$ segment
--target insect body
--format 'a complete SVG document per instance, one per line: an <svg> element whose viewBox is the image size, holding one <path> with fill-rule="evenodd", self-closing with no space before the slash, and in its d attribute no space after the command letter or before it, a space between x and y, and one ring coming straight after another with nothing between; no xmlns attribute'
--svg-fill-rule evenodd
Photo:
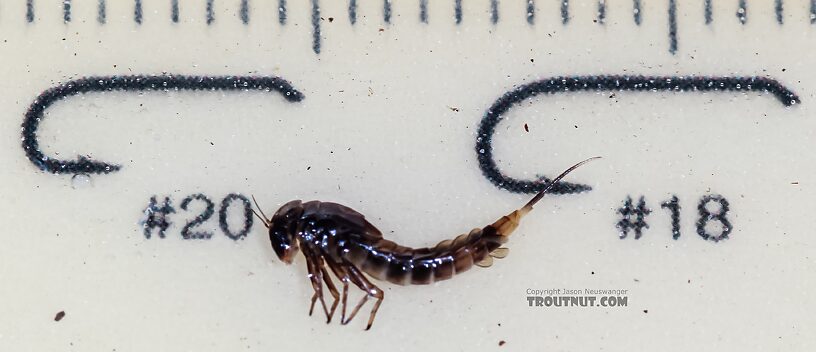
<svg viewBox="0 0 816 352"><path fill-rule="evenodd" d="M571 171L596 157L585 160L571 167L550 182L548 186L521 208L482 228L477 228L452 240L445 240L432 247L416 248L405 247L384 238L379 230L365 219L363 215L348 207L335 203L314 201L304 202L297 200L286 203L269 219L256 213L269 230L270 241L277 256L287 264L291 263L299 249L306 259L309 278L314 289L309 315L319 299L329 323L339 303L341 307L341 324L347 324L370 298L375 300L367 325L366 330L370 328L384 296L382 290L370 282L366 275L400 285L425 284L448 279L471 268L474 264L485 267L492 265L492 258L502 258L507 255L508 249L501 247L518 225L521 218L560 180ZM364 290L365 294L346 318L346 312L349 284ZM330 277L329 270L342 282L342 295L336 288ZM325 304L323 283L334 299L330 307Z"/></svg>

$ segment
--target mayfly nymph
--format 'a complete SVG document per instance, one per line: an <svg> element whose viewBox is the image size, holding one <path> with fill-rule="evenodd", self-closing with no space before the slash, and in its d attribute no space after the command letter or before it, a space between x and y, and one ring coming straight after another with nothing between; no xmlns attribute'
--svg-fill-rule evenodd
<svg viewBox="0 0 816 352"><path fill-rule="evenodd" d="M366 328L370 329L378 309L384 298L383 291L368 280L366 275L400 285L420 285L448 279L469 269L474 265L486 267L491 265L493 258L504 258L509 249L502 247L521 220L546 193L566 175L583 164L598 157L594 157L574 165L549 182L548 186L536 195L522 207L482 228L476 228L451 240L445 240L432 247L418 248L409 248L383 238L381 232L356 211L343 205L329 202L293 200L283 205L271 218L267 218L255 201L262 215L255 213L269 230L270 240L276 255L284 262L290 265L298 250L305 256L309 276L314 291L309 312L310 316L316 303L320 301L329 323L339 303L341 307L341 324L348 324L369 299L375 300ZM347 318L346 312L349 284L357 286L365 293ZM330 277L329 270L342 282L342 294L337 290ZM330 307L325 304L323 283L334 299Z"/></svg>

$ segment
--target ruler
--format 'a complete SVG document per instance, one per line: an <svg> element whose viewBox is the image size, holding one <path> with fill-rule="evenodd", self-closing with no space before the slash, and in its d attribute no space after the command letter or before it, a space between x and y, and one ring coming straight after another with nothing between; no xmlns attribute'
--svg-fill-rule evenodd
<svg viewBox="0 0 816 352"><path fill-rule="evenodd" d="M812 350L813 261L814 122L810 115L816 81L812 44L816 6L813 1L480 0L476 1L108 0L20 0L0 2L0 110L0 221L4 226L0 250L0 345L5 350L56 350L81 351L333 349L350 350L566 350L605 349ZM302 255L288 266L275 256L265 227L251 215L253 195L267 215L292 199L332 201L357 209L390 240L409 247L426 247L488 224L520 206L566 167L594 155L603 157L571 173L525 217L506 245L511 253L488 268L477 268L432 285L401 286L375 280L385 297L372 329L364 332L369 306L347 325L326 322L323 312L307 315L313 291ZM363 294L352 288L349 303Z"/></svg>

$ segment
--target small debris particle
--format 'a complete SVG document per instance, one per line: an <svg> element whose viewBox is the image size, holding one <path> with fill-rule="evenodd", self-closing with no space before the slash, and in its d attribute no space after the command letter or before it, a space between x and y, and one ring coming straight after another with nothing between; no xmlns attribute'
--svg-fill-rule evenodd
<svg viewBox="0 0 816 352"><path fill-rule="evenodd" d="M311 169L311 166L307 166L307 170L306 168L307 171Z"/></svg>
<svg viewBox="0 0 816 352"><path fill-rule="evenodd" d="M500 347L506 344L506 341L504 340L500 340L498 343L498 344Z"/></svg>
<svg viewBox="0 0 816 352"><path fill-rule="evenodd" d="M534 63L534 59L532 57L530 60L531 63Z"/></svg>
<svg viewBox="0 0 816 352"><path fill-rule="evenodd" d="M648 310L643 310L644 313L648 313Z"/></svg>
<svg viewBox="0 0 816 352"><path fill-rule="evenodd" d="M610 93L612 94L608 97L611 99L615 98L616 97L615 93Z"/></svg>
<svg viewBox="0 0 816 352"><path fill-rule="evenodd" d="M59 311L54 318L54 321L60 322L58 321L62 320L65 316L65 312L63 311Z"/></svg>
<svg viewBox="0 0 816 352"><path fill-rule="evenodd" d="M524 130L527 132L529 132L529 127L527 123L525 123L524 126Z"/></svg>
<svg viewBox="0 0 816 352"><path fill-rule="evenodd" d="M384 32L385 29L383 28L379 28L379 32Z"/></svg>
<svg viewBox="0 0 816 352"><path fill-rule="evenodd" d="M593 275L596 273L593 271L591 271L591 274Z"/></svg>
<svg viewBox="0 0 816 352"><path fill-rule="evenodd" d="M688 278L687 283L689 283L690 285L691 282L690 278L689 280Z"/></svg>
<svg viewBox="0 0 816 352"><path fill-rule="evenodd" d="M328 20L330 23L334 21L334 18L333 17L329 17Z"/></svg>
<svg viewBox="0 0 816 352"><path fill-rule="evenodd" d="M636 282L640 282L640 280L636 278L634 278L635 283Z"/></svg>
<svg viewBox="0 0 816 352"><path fill-rule="evenodd" d="M448 106L449 109L454 112L460 112L460 109L457 107Z"/></svg>
<svg viewBox="0 0 816 352"><path fill-rule="evenodd" d="M577 129L579 127L577 125L573 125L575 126L573 127Z"/></svg>
<svg viewBox="0 0 816 352"><path fill-rule="evenodd" d="M798 181L794 181L790 183L793 185L797 185L800 183Z"/></svg>

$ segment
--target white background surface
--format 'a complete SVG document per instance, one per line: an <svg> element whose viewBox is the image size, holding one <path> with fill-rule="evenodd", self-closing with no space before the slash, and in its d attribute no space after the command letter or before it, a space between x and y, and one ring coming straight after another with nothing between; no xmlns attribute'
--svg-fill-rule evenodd
<svg viewBox="0 0 816 352"><path fill-rule="evenodd" d="M524 1L502 1L499 24L490 24L488 0L466 2L461 26L454 25L452 2L430 1L428 25L419 24L417 1L394 1L392 24L383 24L380 1L361 1L357 26L349 25L344 1L322 1L322 40L322 54L311 52L310 4L288 0L288 24L279 26L273 1L252 1L249 25L237 19L238 1L216 1L216 22L206 26L203 1L181 1L181 22L171 24L168 1L145 0L143 25L132 22L133 2L107 1L108 24L96 24L96 1L73 1L73 22L63 24L60 1L36 1L36 22L25 24L23 0L0 3L0 225L0 347L9 351L396 350L810 350L815 346L813 206L816 159L813 155L814 48L807 1L785 1L785 25L776 24L770 1L750 1L747 25L738 24L735 2L715 1L713 24L703 24L702 1L678 3L678 53L668 53L667 1L643 1L643 25L633 24L630 1L609 1L606 25L594 23L596 2L572 2L570 24L562 26L557 1L538 1L535 26L526 24ZM254 194L269 213L290 199L337 201L359 210L389 238L409 246L426 246L493 221L530 198L497 189L481 175L474 157L475 130L488 105L511 87L557 74L768 75L800 94L803 104L787 109L767 93L711 93L586 93L540 97L510 112L496 130L496 157L505 173L518 177L551 176L577 161L597 154L605 157L573 173L568 179L594 186L592 193L546 198L510 238L511 254L488 269L477 269L432 286L400 287L382 283L386 298L371 331L362 332L366 312L346 327L306 313L312 292L302 257L289 267L277 260L258 222L245 240L234 242L217 231L217 215L201 228L216 231L211 241L182 240L178 231L196 211L183 212L178 205L189 194L202 192L218 203L228 193ZM72 189L71 175L46 175L27 161L20 145L20 122L33 97L59 82L89 75L157 74L164 72L204 75L232 74L277 75L289 80L307 96L302 103L288 104L276 94L161 92L88 94L54 104L48 111L39 133L44 152L68 159L80 154L125 165L119 173L92 176L91 186ZM527 306L526 289L627 289L629 306L612 308L539 308ZM722 193L731 203L732 238L719 243L701 240L694 231L697 201L707 193ZM653 210L642 239L618 239L616 210L627 195L644 195ZM171 196L178 211L166 239L145 239L138 223L151 195ZM674 193L681 199L682 238L671 240L669 214L658 205Z"/></svg>

